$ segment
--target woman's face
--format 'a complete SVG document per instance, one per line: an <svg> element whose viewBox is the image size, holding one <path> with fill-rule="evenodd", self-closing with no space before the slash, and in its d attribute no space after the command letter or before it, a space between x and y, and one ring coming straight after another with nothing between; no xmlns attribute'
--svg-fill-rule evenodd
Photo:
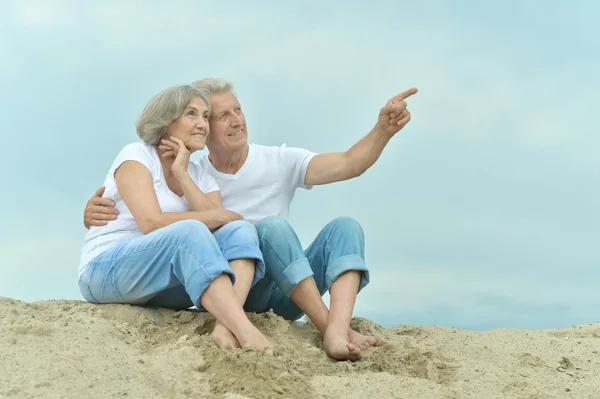
<svg viewBox="0 0 600 399"><path fill-rule="evenodd" d="M208 116L208 106L200 97L193 97L180 117L167 127L167 131L164 138L168 139L172 136L181 139L190 152L204 149L209 131Z"/></svg>

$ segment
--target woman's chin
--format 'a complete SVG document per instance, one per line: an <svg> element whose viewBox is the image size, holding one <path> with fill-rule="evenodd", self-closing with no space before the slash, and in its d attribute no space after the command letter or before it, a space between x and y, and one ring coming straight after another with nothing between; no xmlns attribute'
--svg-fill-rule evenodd
<svg viewBox="0 0 600 399"><path fill-rule="evenodd" d="M204 150L206 146L205 144L200 144L202 145L195 144L195 145L188 147L188 149L190 152L191 153L198 151Z"/></svg>

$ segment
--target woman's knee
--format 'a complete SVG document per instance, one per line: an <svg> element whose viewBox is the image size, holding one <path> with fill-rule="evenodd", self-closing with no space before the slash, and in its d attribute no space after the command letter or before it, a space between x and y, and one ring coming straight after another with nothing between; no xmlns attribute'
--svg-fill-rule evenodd
<svg viewBox="0 0 600 399"><path fill-rule="evenodd" d="M227 238L228 241L234 242L240 244L247 244L258 245L258 235L257 230L254 225L246 221L238 220L229 223L222 228L224 234Z"/></svg>
<svg viewBox="0 0 600 399"><path fill-rule="evenodd" d="M257 222L255 226L258 233L261 238L268 234L284 235L288 233L294 233L294 230L286 219L280 216L269 216Z"/></svg>
<svg viewBox="0 0 600 399"><path fill-rule="evenodd" d="M180 248L183 248L192 253L200 253L208 257L222 255L219 245L211 232L206 225L199 221L195 220L185 220L172 225L174 229L172 232L174 235L174 243L179 244Z"/></svg>
<svg viewBox="0 0 600 399"><path fill-rule="evenodd" d="M210 231L207 226L203 223L199 221L195 220L185 220L174 223L170 226L173 232L177 235L183 238L198 239L204 239L207 237L212 235Z"/></svg>

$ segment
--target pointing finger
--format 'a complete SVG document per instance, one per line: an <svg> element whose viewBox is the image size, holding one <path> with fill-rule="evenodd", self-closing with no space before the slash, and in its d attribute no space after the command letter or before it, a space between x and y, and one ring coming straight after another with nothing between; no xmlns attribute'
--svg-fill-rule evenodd
<svg viewBox="0 0 600 399"><path fill-rule="evenodd" d="M407 90L406 90L399 94L395 96L390 100L393 102L398 101L402 101L418 92L418 89L416 88L412 88Z"/></svg>

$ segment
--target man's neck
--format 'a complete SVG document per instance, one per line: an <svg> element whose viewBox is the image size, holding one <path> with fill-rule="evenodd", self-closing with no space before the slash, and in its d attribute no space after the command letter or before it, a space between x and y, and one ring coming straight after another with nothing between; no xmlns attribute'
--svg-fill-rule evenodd
<svg viewBox="0 0 600 399"><path fill-rule="evenodd" d="M212 152L209 153L208 158L211 163L215 169L222 173L227 174L235 174L241 169L248 157L249 149L249 145L247 145L242 149L233 153L224 153L216 154Z"/></svg>

